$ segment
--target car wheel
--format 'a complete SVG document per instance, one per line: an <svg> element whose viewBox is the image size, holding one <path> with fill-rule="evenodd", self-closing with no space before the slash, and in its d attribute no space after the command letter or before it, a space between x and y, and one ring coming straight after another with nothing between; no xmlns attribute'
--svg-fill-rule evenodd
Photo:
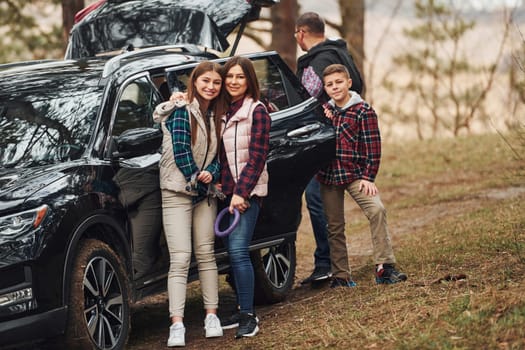
<svg viewBox="0 0 525 350"><path fill-rule="evenodd" d="M66 342L78 349L123 349L128 337L130 325L130 314L128 284L121 260L108 245L101 241L89 239L80 244L72 272L68 316L68 323L66 331Z"/></svg>
<svg viewBox="0 0 525 350"><path fill-rule="evenodd" d="M258 250L251 253L251 257L255 274L255 292L254 299L257 304L268 304L280 302L284 299L293 285L295 275L296 261L295 241L286 241L279 245Z"/></svg>

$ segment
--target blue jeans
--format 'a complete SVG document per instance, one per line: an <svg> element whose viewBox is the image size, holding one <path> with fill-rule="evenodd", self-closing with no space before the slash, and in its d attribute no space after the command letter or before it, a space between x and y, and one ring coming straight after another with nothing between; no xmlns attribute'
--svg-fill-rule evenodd
<svg viewBox="0 0 525 350"><path fill-rule="evenodd" d="M254 295L254 272L252 263L250 258L249 245L252 239L260 208L257 199L249 199L250 206L245 212L241 214L239 222L237 226L230 235L225 238L225 243L227 247L233 274L233 278L237 295L237 300L241 313L254 313L254 307L253 303ZM234 217L230 216L230 224Z"/></svg>
<svg viewBox="0 0 525 350"><path fill-rule="evenodd" d="M326 216L324 210L320 192L320 184L314 176L306 187L305 194L307 207L311 220L312 227L316 244L316 249L314 253L314 263L316 267L330 268L331 264L330 257L330 249L328 241L327 222Z"/></svg>

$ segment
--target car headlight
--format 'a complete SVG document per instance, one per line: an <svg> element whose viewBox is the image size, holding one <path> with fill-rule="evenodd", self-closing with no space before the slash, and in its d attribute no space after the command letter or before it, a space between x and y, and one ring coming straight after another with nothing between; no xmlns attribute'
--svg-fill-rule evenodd
<svg viewBox="0 0 525 350"><path fill-rule="evenodd" d="M14 214L8 216L0 217L0 236L11 239L27 233L39 228L49 210L48 205L42 205L40 207L22 212Z"/></svg>

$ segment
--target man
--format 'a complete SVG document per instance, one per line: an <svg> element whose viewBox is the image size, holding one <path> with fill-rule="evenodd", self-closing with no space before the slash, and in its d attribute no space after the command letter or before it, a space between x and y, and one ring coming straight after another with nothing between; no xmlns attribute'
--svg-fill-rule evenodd
<svg viewBox="0 0 525 350"><path fill-rule="evenodd" d="M353 83L352 90L362 95L363 87L363 82L360 74L348 50L346 42L341 39L334 39L326 38L325 33L325 25L324 21L318 14L311 12L306 12L297 19L296 24L295 38L300 48L307 53L299 57L297 65L297 75L311 96L319 98L323 104L329 99L323 89L322 75L324 68L331 64L341 64L345 65L349 72Z"/></svg>
<svg viewBox="0 0 525 350"><path fill-rule="evenodd" d="M324 69L331 64L337 63L345 65L350 73L353 82L353 90L361 94L363 85L361 76L349 52L345 41L341 39L329 39L325 37L325 22L317 13L307 12L300 16L296 22L295 37L299 46L306 54L299 57L297 67L297 76L311 96L318 98L323 105L329 100L323 88L322 74ZM301 282L303 284L325 280L330 277L331 265L327 229L327 223L320 194L320 185L316 179L312 178L306 189L305 194L307 206L310 215L312 227L316 243L316 249L314 253L314 269L311 275Z"/></svg>

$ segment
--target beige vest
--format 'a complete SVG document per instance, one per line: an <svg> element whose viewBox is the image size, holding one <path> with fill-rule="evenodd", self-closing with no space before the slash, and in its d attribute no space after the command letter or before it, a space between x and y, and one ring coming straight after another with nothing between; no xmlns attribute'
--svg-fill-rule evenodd
<svg viewBox="0 0 525 350"><path fill-rule="evenodd" d="M159 166L160 174L160 185L161 189L166 189L191 195L196 195L196 193L186 191L187 182L182 172L178 169L174 159L173 143L170 131L166 127L165 122L172 113L166 113L160 116L161 127L163 134L162 149L162 153ZM191 147L193 157L197 167L201 170L205 169L212 161L216 155L217 151L217 141L215 135L215 123L210 119L210 145L208 142L206 127L204 118L201 114L197 100L194 101L186 106L187 111L194 116L198 124L197 137L196 141ZM156 121L160 115L156 115ZM190 117L190 128L192 121Z"/></svg>
<svg viewBox="0 0 525 350"><path fill-rule="evenodd" d="M248 161L249 157L249 146L251 137L251 133L253 112L256 106L260 104L264 106L260 101L255 102L250 98L246 96L241 107L230 119L226 124L226 116L222 117L223 124L222 129L222 137L229 166L232 175L235 182L237 182L240 174ZM261 197L267 196L269 177L266 164L258 180L256 185L250 194L250 197L254 195Z"/></svg>

